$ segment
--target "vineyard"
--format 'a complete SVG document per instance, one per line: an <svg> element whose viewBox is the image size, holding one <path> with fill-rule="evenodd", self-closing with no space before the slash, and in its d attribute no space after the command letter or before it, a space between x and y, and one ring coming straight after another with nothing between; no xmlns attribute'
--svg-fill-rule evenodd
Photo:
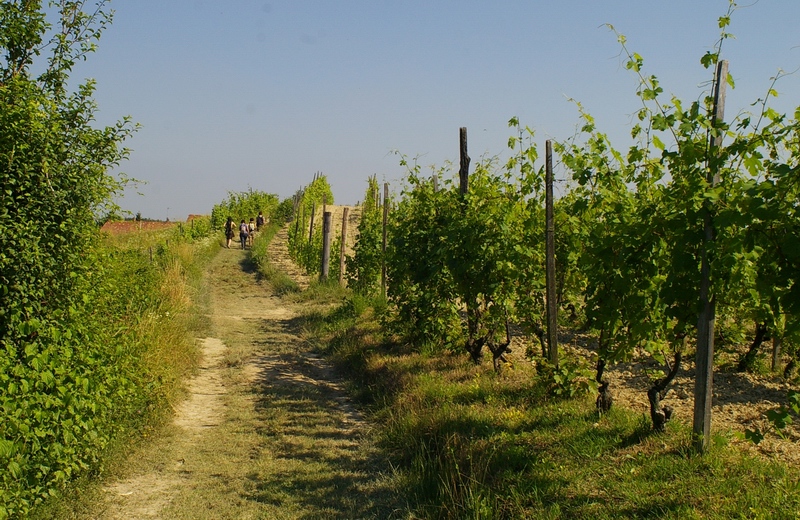
<svg viewBox="0 0 800 520"><path fill-rule="evenodd" d="M665 434L671 418L683 423L672 430L672 449L712 449L721 442L796 466L799 434L794 422L800 411L797 389L796 245L798 241L796 155L797 121L763 110L780 129L740 131L702 116L699 104L682 114L676 99L673 105L639 113L646 132L637 126L632 134L651 136L625 155L615 150L584 113L586 145L576 146L577 139L554 145L570 178L570 188L555 204L555 297L559 313L556 361L548 348L545 189L548 165L539 165L532 131L511 120L513 158L506 163L482 162L464 175L465 153L458 174L442 168L425 177L416 163L402 158L409 171L402 194L381 204L377 179L370 177L353 255L346 258L348 287L356 294L320 328L328 349L369 391L368 401L399 400L388 408L387 442L407 461L420 485L415 491L437 516L520 517L542 509L518 504L502 490L528 488L518 478L504 475L502 464L491 458L514 457L537 464L517 451L540 414L565 412L558 403L590 396L596 410L572 409L575 421L594 419L595 436L616 431L615 407L621 406L649 418L649 428L639 423L631 435L649 457L648 435ZM696 360L704 254L710 259L715 319L714 429L702 436L690 432L698 373ZM410 354L432 374L408 383ZM578 516L599 514L593 499L570 510ZM725 148L713 138L721 126L732 143ZM687 487L702 473L683 467ZM650 511L688 511L653 502ZM676 138L668 148L658 136L657 129ZM713 240L705 241L704 221L713 223ZM640 58L631 55L630 68L640 70ZM786 142L769 141L785 131ZM540 402L540 411L531 410L530 400ZM494 369L481 370L487 356ZM780 202L764 196L781 192ZM777 506L789 515L794 505ZM371 319L381 323L377 337ZM517 401L506 393L528 396ZM721 176L715 185L711 168ZM709 111L714 97L706 96Z"/></svg>
<svg viewBox="0 0 800 520"><path fill-rule="evenodd" d="M541 165L532 130L511 119L510 158L504 165L491 158L468 172L470 159L463 148L458 176L444 168L425 178L419 166L403 157L408 173L404 190L393 206L383 232L389 243L380 251L377 218L366 208L354 257L348 263L355 278L351 286L364 295L375 295L379 263L385 271L384 289L390 309L387 319L390 329L423 349L462 351L478 364L487 350L500 372L514 331L532 341L526 349L542 354L542 369L557 393L599 392L598 411L607 413L614 399L605 372L617 363L641 362L652 385L646 390L654 429L661 432L674 410L659 404L687 359L695 359L696 382L706 384L710 408L710 376L715 359L736 372L773 371L790 380L796 375L800 307L798 199L798 113L792 119L769 108L769 97L777 95L773 87L752 105L760 111L740 114L731 122L724 121L724 86L732 81L720 56L727 34L723 32L717 46L700 60L710 71L712 90L693 103L665 97L657 78L646 74L642 57L628 50L621 34L618 40L639 83L637 94L643 104L631 133L636 143L625 152L618 151L578 104L583 122L579 135L554 145L567 185L554 205L553 225L545 220L545 183L552 164ZM546 340L556 325L547 321L560 308L561 327L583 334L591 355L568 356L561 361ZM790 435L792 413L797 413L798 393L787 392L792 407L770 410L771 426L781 435ZM553 275L546 275L546 229L554 229ZM699 449L707 448L709 429L694 430ZM745 431L749 439L760 441L765 431L758 427ZM372 200L377 188L372 178L365 200ZM694 424L711 421L699 417L696 403ZM729 22L728 16L719 19L723 31ZM769 360L761 353L770 342Z"/></svg>
<svg viewBox="0 0 800 520"><path fill-rule="evenodd" d="M640 82L636 92L642 104L630 132L635 144L625 151L618 150L578 103L582 124L578 135L553 145L564 182L561 197L553 203L553 225L546 220L547 176L552 174L550 143L543 162L532 130L512 118L509 160L484 159L471 169L466 149L466 129L462 129L459 172L447 165L424 175L415 160L400 158L408 172L401 192L381 203L376 179L370 177L353 257L346 259L348 286L373 303L385 336L422 356L448 360L455 353L480 366L488 356L499 376L524 364L535 367L533 376L553 399L592 396L600 420L618 405L649 415L652 432L665 433L672 418L694 427L688 441L696 451L707 451L725 430L746 451L753 447L788 464L797 464L799 397L797 389L797 363L800 326L800 208L799 175L800 112L787 116L769 108L777 77L749 112L724 120L724 89L733 86L726 62L720 59L730 13L720 19L721 37L715 49L702 56L701 63L709 70L710 90L691 103L665 96L656 76L646 74L643 57L628 50L624 36L618 38L629 68ZM419 425L416 453L397 448L436 467L432 479L454 470L452 486L443 483L421 492L433 503L453 501L448 517L463 507L474 515L486 504L463 503L478 496L498 498L487 459L479 477L469 464L478 453L459 444L476 435L458 428L440 437ZM546 237L554 227L554 273L548 277ZM438 420L468 422L474 409L455 406L463 416ZM434 461L444 450L454 450L453 460ZM548 303L558 310L558 325L554 326ZM461 496L462 485L476 495ZM355 353L348 351L344 357L352 364ZM561 343L554 351L551 336Z"/></svg>
<svg viewBox="0 0 800 520"><path fill-rule="evenodd" d="M127 179L107 173L129 155L122 144L137 128L128 120L95 130L91 81L72 93L67 86L72 65L89 53L112 17L101 1L93 15L62 2L60 34L53 35L44 71L32 67L51 28L36 2L0 6L6 58L0 65L0 161L4 166L0 213L0 518L152 516L398 518L796 518L800 507L800 391L800 110L787 116L771 108L778 76L748 111L725 117L725 90L734 87L723 52L733 8L719 20L720 40L700 59L709 76L708 90L689 103L668 95L621 34L617 37L641 106L630 129L633 145L618 149L578 102L579 131L567 140L539 142L534 130L512 117L506 157L469 158L466 127L459 131L460 162L423 169L415 158L397 155L406 175L394 192L370 175L360 206L337 206L327 177L320 173L288 199L258 190L230 193L206 215L175 223L108 220ZM263 212L265 224L243 250L224 248L225 220L245 221Z"/></svg>

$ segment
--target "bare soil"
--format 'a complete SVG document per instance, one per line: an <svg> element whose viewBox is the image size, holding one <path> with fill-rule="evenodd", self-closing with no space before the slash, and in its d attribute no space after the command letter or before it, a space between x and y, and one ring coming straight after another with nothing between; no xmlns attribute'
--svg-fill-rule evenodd
<svg viewBox="0 0 800 520"><path fill-rule="evenodd" d="M369 425L350 399L335 371L304 342L299 307L272 294L252 270L243 250L223 249L208 269L207 282L210 288L209 337L197 338L204 358L196 376L188 383L186 399L176 408L172 426L130 460L130 469L118 481L108 484L92 518L112 519L281 518L389 518L406 517L390 468L372 442ZM287 258L285 230L274 239L270 252L273 263L305 287L308 281Z"/></svg>
<svg viewBox="0 0 800 520"><path fill-rule="evenodd" d="M172 222L146 221L108 221L101 227L101 231L114 235L153 231L173 228L176 224Z"/></svg>
<svg viewBox="0 0 800 520"><path fill-rule="evenodd" d="M792 465L800 466L800 424L792 424L784 430L785 439L777 435L765 416L767 412L787 403L789 390L798 389L796 385L778 375L762 375L736 372L729 369L716 367L713 378L712 435L721 435L727 438L730 442L755 455L776 459ZM647 354L640 354L631 363L621 363L607 368L604 377L609 380L615 406L622 406L644 414L649 418L649 404L646 391L654 384L648 372L661 368ZM673 419L681 422L691 427L693 421L695 372L694 358L683 360L680 371L669 387L662 405L670 405L674 411ZM568 348L580 350L581 355L585 356L592 351L589 338L572 335L562 337L562 343ZM747 429L767 432L764 440L757 445L741 437Z"/></svg>

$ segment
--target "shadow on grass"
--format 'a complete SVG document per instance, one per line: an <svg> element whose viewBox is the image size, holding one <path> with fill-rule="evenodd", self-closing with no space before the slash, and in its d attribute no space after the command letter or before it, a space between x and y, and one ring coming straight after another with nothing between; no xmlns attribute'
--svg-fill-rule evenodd
<svg viewBox="0 0 800 520"><path fill-rule="evenodd" d="M282 342L283 348L270 349L271 338L261 343L270 354L259 359L256 380L256 409L262 417L262 426L258 431L265 439L270 451L269 457L278 470L250 475L254 487L246 499L306 513L302 518L385 518L402 517L399 497L389 481L388 464L382 454L370 445L366 436L367 426L345 390L343 381L329 365L298 340L296 349L286 347L285 335L297 335L303 328L305 319L295 318L272 323L270 327L276 345Z"/></svg>
<svg viewBox="0 0 800 520"><path fill-rule="evenodd" d="M575 518L595 518L599 519L616 518L639 519L688 518L693 518L696 514L690 500L683 500L655 495L640 498L639 504L620 504L610 507L608 498L587 494L571 495L569 501L564 501L559 509L564 517Z"/></svg>
<svg viewBox="0 0 800 520"><path fill-rule="evenodd" d="M253 274L259 276L256 263L253 260L249 254L244 256L243 256L241 260L239 261L239 265L243 272L249 274Z"/></svg>

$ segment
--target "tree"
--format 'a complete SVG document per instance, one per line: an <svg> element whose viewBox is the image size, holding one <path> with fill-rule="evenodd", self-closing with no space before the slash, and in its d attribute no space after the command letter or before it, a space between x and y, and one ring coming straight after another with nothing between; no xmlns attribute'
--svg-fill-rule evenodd
<svg viewBox="0 0 800 520"><path fill-rule="evenodd" d="M37 317L51 315L54 306L64 304L72 289L81 278L82 253L91 238L96 215L107 212L111 197L121 189L123 182L109 175L108 170L127 156L128 151L119 145L135 129L127 118L110 127L96 129L90 126L96 108L93 99L94 81L87 81L74 92L68 92L69 73L76 62L95 49L95 42L112 18L103 1L98 2L93 12L83 12L84 2L61 1L57 4L59 19L55 28L48 20L40 1L8 1L0 3L0 48L5 55L0 67L0 161L4 187L0 196L0 307L6 311L0 316L0 336L4 341L15 336L20 324ZM33 75L34 60L47 50L51 51L46 66L38 76ZM52 32L51 40L43 39Z"/></svg>
<svg viewBox="0 0 800 520"><path fill-rule="evenodd" d="M0 516L23 514L29 506L97 460L111 433L102 427L117 412L109 395L120 388L103 379L104 367L114 365L98 354L101 348L80 318L92 314L91 303L83 290L94 286L96 273L92 242L97 232L96 217L113 211L112 195L120 191L126 180L108 174L129 152L120 145L135 129L128 117L105 129L91 127L96 106L93 100L94 82L89 80L70 91L69 78L74 65L93 51L112 14L104 0L91 5L84 1L51 1L46 8L37 0L0 1L0 209L0 469Z"/></svg>

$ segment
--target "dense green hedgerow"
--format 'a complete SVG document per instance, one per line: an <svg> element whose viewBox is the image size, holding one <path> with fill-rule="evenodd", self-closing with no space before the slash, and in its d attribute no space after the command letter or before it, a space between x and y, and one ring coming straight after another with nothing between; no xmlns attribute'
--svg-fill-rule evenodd
<svg viewBox="0 0 800 520"><path fill-rule="evenodd" d="M89 81L70 91L69 75L75 62L86 57L112 18L106 2L101 0L86 13L81 2L61 2L48 9L39 2L0 2L0 248L0 518L25 516L31 507L56 493L78 475L99 470L110 445L152 415L172 378L153 361L159 328L174 329L174 314L182 296L171 289L182 283L164 284L165 273L181 273L174 259L157 251L155 260L142 251L109 249L103 246L97 231L97 216L109 212L113 195L123 187L124 179L108 173L128 155L121 143L136 129L126 118L111 127L95 128L94 84Z"/></svg>

